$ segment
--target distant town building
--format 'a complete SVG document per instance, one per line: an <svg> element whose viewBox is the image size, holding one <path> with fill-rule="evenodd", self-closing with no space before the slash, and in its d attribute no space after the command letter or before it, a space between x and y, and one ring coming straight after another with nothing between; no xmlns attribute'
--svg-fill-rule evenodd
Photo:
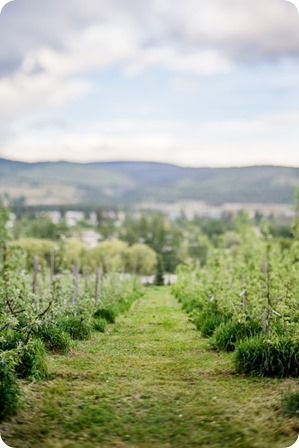
<svg viewBox="0 0 299 448"><path fill-rule="evenodd" d="M97 246L101 237L101 235L97 232L93 230L87 230L82 233L81 239L85 246L89 248L93 248Z"/></svg>
<svg viewBox="0 0 299 448"><path fill-rule="evenodd" d="M171 203L161 203L145 202L135 206L135 217L139 216L140 210L147 211L157 211L162 213L168 217L169 219L174 221L183 216L189 220L199 217L206 218L221 219L223 215L234 215L244 211L248 211L249 215L253 217L257 214L267 217L272 216L279 218L292 218L294 215L294 211L291 204L278 204L246 203L227 203L217 206L201 201L186 201L188 200Z"/></svg>
<svg viewBox="0 0 299 448"><path fill-rule="evenodd" d="M9 215L9 219L7 223L6 224L6 228L9 229L13 228L15 220L16 220L16 215L14 213L10 213Z"/></svg>
<svg viewBox="0 0 299 448"><path fill-rule="evenodd" d="M95 212L91 212L89 216L88 223L89 224L95 226L99 225L98 224L97 215Z"/></svg>
<svg viewBox="0 0 299 448"><path fill-rule="evenodd" d="M61 213L58 211L48 211L46 214L51 220L54 224L58 224L60 221L62 217L61 218Z"/></svg>

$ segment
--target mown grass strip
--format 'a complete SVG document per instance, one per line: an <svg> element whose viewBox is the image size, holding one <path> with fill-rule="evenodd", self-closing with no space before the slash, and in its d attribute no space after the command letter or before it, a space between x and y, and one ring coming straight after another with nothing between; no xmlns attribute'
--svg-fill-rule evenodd
<svg viewBox="0 0 299 448"><path fill-rule="evenodd" d="M80 445L84 448L98 448L120 447L124 448L219 447L249 448L260 447L285 448L295 442L299 429L298 420L286 417L280 409L281 391L296 385L293 380L286 380L249 378L233 373L230 354L219 354L210 350L207 341L202 338L167 288L151 288L144 297L135 302L127 313L119 318L104 334L95 333L90 341L77 342L76 350L67 356L49 355L50 378L39 384L23 383L27 393L27 404L15 418L2 424L1 432L6 443L14 448L76 448Z"/></svg>

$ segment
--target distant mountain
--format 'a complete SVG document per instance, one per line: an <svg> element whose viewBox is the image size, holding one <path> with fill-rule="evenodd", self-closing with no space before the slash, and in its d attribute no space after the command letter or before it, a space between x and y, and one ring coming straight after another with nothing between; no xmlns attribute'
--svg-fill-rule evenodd
<svg viewBox="0 0 299 448"><path fill-rule="evenodd" d="M29 163L0 159L0 195L23 201L29 205L54 205L83 203L94 204L131 204L143 201L166 202L173 202L181 200L194 200L203 201L217 205L225 203L274 203L289 204L293 202L295 187L299 185L299 168L294 168L270 166L259 166L236 168L191 168L151 162L101 162L84 164L67 162L47 162Z"/></svg>

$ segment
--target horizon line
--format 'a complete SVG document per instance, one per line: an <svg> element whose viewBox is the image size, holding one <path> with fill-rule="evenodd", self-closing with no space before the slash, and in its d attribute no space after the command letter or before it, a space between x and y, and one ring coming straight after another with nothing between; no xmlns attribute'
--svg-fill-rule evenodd
<svg viewBox="0 0 299 448"><path fill-rule="evenodd" d="M40 160L30 161L26 160L2 157L0 156L0 162L2 161L19 163L23 163L28 165L39 164L56 164L61 163L79 165L107 164L127 164L131 163L136 164L149 164L164 165L176 167L180 168L201 169L234 169L266 167L281 168L293 168L298 169L299 167L298 165L287 165L267 163L256 164L232 165L222 165L218 166L204 165L197 165L195 166L178 164L178 163L149 160L121 160L123 159L115 160L103 160L81 161L68 160L64 159L50 160Z"/></svg>

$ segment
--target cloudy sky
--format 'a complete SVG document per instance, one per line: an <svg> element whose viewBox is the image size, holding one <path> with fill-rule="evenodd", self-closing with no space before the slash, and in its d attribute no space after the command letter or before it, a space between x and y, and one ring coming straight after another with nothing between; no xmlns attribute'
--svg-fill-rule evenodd
<svg viewBox="0 0 299 448"><path fill-rule="evenodd" d="M96 161L119 160L150 160L193 166L228 166L259 164L299 165L299 15L294 5L285 0L15 0L5 5L0 16L0 157L29 161L46 160Z"/></svg>

